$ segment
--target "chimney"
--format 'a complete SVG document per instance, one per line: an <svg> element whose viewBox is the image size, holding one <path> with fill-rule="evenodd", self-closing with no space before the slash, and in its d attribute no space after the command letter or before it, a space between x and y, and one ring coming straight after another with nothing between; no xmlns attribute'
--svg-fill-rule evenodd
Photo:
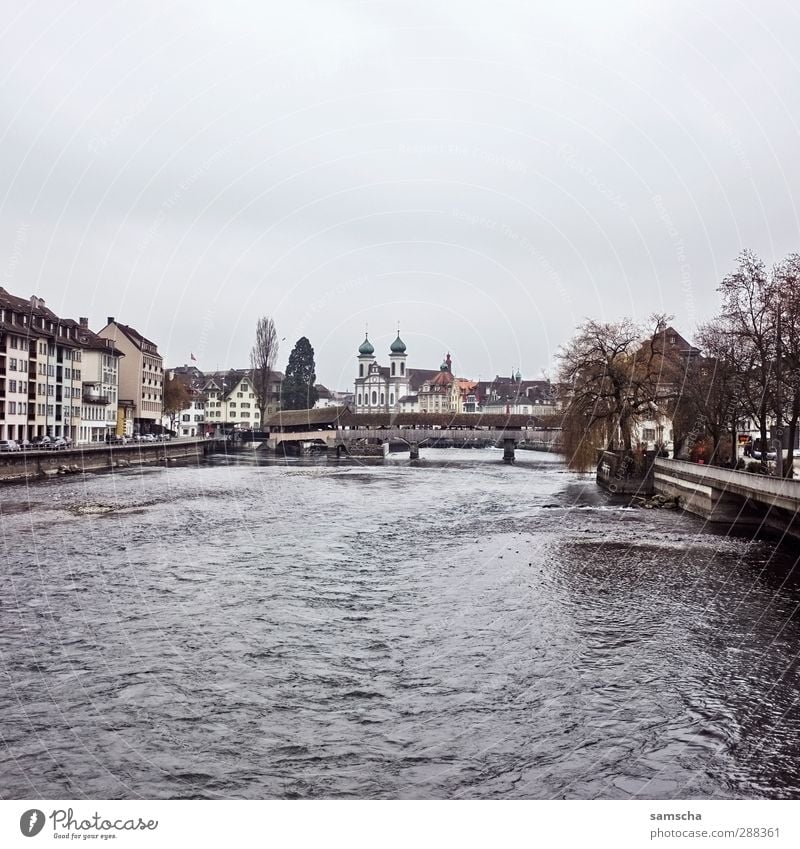
<svg viewBox="0 0 800 849"><path fill-rule="evenodd" d="M88 329L88 317L80 317L79 319L79 323L80 327L84 329Z"/></svg>
<svg viewBox="0 0 800 849"><path fill-rule="evenodd" d="M111 324L114 323L114 318L113 316L109 316L108 318L107 316L107 324Z"/></svg>

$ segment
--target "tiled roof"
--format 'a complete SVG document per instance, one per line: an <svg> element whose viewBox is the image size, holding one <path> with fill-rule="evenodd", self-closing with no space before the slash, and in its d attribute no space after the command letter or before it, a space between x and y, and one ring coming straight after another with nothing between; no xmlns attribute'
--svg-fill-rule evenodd
<svg viewBox="0 0 800 849"><path fill-rule="evenodd" d="M305 426L315 428L327 426L334 427L340 424L348 424L352 414L347 406L338 406L300 410L281 410L268 417L264 422L264 429L295 428L301 428Z"/></svg>
<svg viewBox="0 0 800 849"><path fill-rule="evenodd" d="M127 325L121 323L115 320L113 323L133 344L141 350L145 344L152 346L157 352L157 345L153 342L145 337L133 328Z"/></svg>

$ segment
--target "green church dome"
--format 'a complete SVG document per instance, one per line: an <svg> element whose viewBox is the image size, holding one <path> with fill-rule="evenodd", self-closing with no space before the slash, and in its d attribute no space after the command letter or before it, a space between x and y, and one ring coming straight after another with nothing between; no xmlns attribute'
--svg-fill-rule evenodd
<svg viewBox="0 0 800 849"><path fill-rule="evenodd" d="M370 355L374 354L374 348L368 339L368 336L365 336L365 340L361 345L358 350L359 354L364 355Z"/></svg>
<svg viewBox="0 0 800 849"><path fill-rule="evenodd" d="M398 332L396 340L391 344L390 349L392 353L397 353L401 354L406 352L406 346L400 337Z"/></svg>

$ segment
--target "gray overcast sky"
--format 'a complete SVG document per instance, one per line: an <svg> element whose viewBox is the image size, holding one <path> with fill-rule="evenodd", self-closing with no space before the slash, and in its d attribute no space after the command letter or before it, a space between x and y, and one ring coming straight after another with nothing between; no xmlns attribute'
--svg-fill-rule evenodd
<svg viewBox="0 0 800 849"><path fill-rule="evenodd" d="M102 328L108 314L134 326L158 344L168 365L183 364L193 351L202 370L247 365L257 315L273 314L283 342L278 364L283 369L294 340L306 334L316 349L318 379L332 388L350 388L366 323L382 362L399 320L412 367L436 367L449 349L458 375L484 378L520 367L526 377L537 377L583 317L645 319L654 311L669 311L687 336L717 309L716 285L744 246L771 262L800 247L798 220L800 88L798 9L788 2L473 2L435 0L391 2L40 2L3 5L0 77L2 176L0 187L0 283L17 295L39 294L56 311Z"/></svg>

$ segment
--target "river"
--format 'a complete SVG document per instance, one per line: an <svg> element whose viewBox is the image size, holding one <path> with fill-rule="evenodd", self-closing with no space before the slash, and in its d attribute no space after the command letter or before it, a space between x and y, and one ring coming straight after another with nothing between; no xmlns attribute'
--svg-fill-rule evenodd
<svg viewBox="0 0 800 849"><path fill-rule="evenodd" d="M731 537L677 511L625 509L549 455L519 451L513 468L502 464L499 450L429 450L415 467L400 457L367 465L223 460L192 467L130 469L3 488L0 509L3 565L0 575L0 797L12 798L800 798L800 615L800 587L791 550L770 541Z"/></svg>

